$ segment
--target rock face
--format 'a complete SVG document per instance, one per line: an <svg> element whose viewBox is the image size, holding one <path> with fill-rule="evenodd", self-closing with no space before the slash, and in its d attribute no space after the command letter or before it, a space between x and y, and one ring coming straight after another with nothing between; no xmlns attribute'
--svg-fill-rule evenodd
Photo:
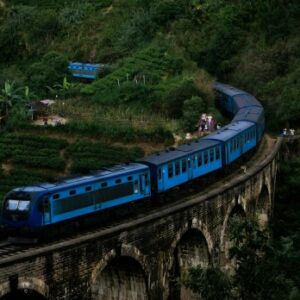
<svg viewBox="0 0 300 300"><path fill-rule="evenodd" d="M148 299L197 299L196 295L178 285L179 280L191 266L214 264L218 264L225 270L230 271L231 263L228 258L228 249L230 245L228 238L228 224L235 215L257 215L261 226L266 226L272 213L273 199L275 187L279 146L278 142L266 159L226 183L222 183L207 192L184 199L176 206L162 210L150 216L95 233L80 237L76 239L29 250L6 257L0 257L0 297L6 295L7 299L11 299L19 293L30 294L32 299L81 299L139 300Z"/></svg>

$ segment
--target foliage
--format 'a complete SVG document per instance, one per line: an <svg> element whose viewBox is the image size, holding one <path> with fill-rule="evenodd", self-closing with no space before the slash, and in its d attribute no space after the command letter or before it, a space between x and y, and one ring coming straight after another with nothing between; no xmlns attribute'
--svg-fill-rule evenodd
<svg viewBox="0 0 300 300"><path fill-rule="evenodd" d="M199 115L200 117L202 113L207 111L207 106L206 104L201 97L192 97L192 98L185 100L183 106L183 128L187 131L194 131L199 119Z"/></svg>
<svg viewBox="0 0 300 300"><path fill-rule="evenodd" d="M22 87L16 87L15 81L11 82L8 80L4 82L4 87L0 92L0 108L5 113L3 114L8 115L9 111L13 106L19 102L24 102L26 95L29 91L25 88L24 96L22 98L21 93Z"/></svg>
<svg viewBox="0 0 300 300"><path fill-rule="evenodd" d="M45 95L47 86L51 86L51 87L60 82L63 82L63 79L68 75L67 70L68 62L65 56L57 52L52 52L52 51L45 54L40 62L35 62L27 69L26 74L26 80L37 93Z"/></svg>
<svg viewBox="0 0 300 300"><path fill-rule="evenodd" d="M221 289L227 291L225 297L241 299L297 299L299 296L298 284L299 280L299 266L300 250L296 249L291 238L282 238L275 241L271 240L268 232L260 230L258 225L254 219L235 219L231 224L230 237L233 243L230 253L231 258L235 260L235 269L233 275L228 275L222 274L220 270L216 270L213 268L204 269L198 268L192 270L189 275L189 280L184 283L194 291L203 295L206 294L207 299L214 299L210 297L215 292L215 284L221 285ZM229 282L233 283L230 291Z"/></svg>
<svg viewBox="0 0 300 300"><path fill-rule="evenodd" d="M108 146L107 144L100 143L80 142L76 142L68 147L66 150L67 157L71 158L73 162L71 169L71 173L85 173L91 170L96 170L102 167L112 165L123 162L127 162L132 161L138 158L141 158L144 154L141 148L136 147L128 148L112 146Z"/></svg>
<svg viewBox="0 0 300 300"><path fill-rule="evenodd" d="M210 266L206 269L196 268L192 268L189 273L187 277L183 282L185 286L193 291L193 292L201 295L201 297L207 300L224 299L230 299L231 294L232 284L229 279L219 268Z"/></svg>

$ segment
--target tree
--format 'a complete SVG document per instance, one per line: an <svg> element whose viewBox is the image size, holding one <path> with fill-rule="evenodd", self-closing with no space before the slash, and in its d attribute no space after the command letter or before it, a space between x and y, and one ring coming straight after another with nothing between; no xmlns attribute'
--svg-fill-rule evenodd
<svg viewBox="0 0 300 300"><path fill-rule="evenodd" d="M187 277L185 278L183 282L186 287L191 289L195 293L200 294L203 298L207 300L224 299L229 299L232 295L231 291L232 289L232 284L229 277L225 274L217 267L210 266L206 269L198 268L192 268L189 273Z"/></svg>
<svg viewBox="0 0 300 300"><path fill-rule="evenodd" d="M260 230L257 221L253 219L237 218L231 222L230 237L233 242L233 247L229 250L230 255L235 261L235 267L234 274L230 276L224 274L219 270L212 268L192 270L189 275L189 281L185 281L185 285L201 295L206 299L223 299L227 297L246 300L281 299L299 299L298 283L300 276L300 252L295 249L291 238L283 238L278 241L273 241L270 237L269 232ZM217 286L225 293L221 298L214 294Z"/></svg>
<svg viewBox="0 0 300 300"><path fill-rule="evenodd" d="M197 96L195 96L191 98L184 101L183 108L183 119L182 117L183 126L184 130L189 131L194 131L199 119L202 113L206 112L207 108L206 104L202 98Z"/></svg>
<svg viewBox="0 0 300 300"><path fill-rule="evenodd" d="M56 96L58 96L58 95L63 99L65 99L76 86L76 84L74 83L68 82L67 78L65 76L62 83L63 84L56 83L58 84L54 84L53 88L48 86L47 87L50 91L50 92Z"/></svg>
<svg viewBox="0 0 300 300"><path fill-rule="evenodd" d="M12 108L14 104L22 99L20 93L23 88L21 87L16 87L16 85L14 81L10 81L8 80L4 82L4 87L0 92L0 104L3 110L5 115L8 115L10 109Z"/></svg>
<svg viewBox="0 0 300 300"><path fill-rule="evenodd" d="M59 53L54 51L50 51L44 55L41 61L33 63L26 71L26 77L27 81L39 95L42 94L46 95L46 87L51 85L51 87L60 82L68 75L68 61L65 56Z"/></svg>

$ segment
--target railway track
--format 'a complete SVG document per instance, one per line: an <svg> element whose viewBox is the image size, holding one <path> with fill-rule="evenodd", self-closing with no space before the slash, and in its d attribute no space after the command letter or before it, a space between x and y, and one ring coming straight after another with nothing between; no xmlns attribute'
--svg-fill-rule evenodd
<svg viewBox="0 0 300 300"><path fill-rule="evenodd" d="M12 255L14 255L24 248L24 247L20 245L16 245L9 243L11 242L6 241L2 241L1 243L0 241L0 259L3 258L8 257Z"/></svg>

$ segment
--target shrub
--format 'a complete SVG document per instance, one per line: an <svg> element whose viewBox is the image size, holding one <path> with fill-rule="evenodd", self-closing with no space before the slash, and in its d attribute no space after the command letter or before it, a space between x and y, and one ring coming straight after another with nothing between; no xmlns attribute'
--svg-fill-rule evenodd
<svg viewBox="0 0 300 300"><path fill-rule="evenodd" d="M194 131L200 117L202 113L207 111L207 105L201 97L192 97L192 98L185 100L183 106L183 116L182 120L183 124L183 129L186 131Z"/></svg>
<svg viewBox="0 0 300 300"><path fill-rule="evenodd" d="M62 82L64 77L69 76L67 67L68 65L68 61L65 56L57 52L52 51L45 54L40 62L33 63L26 71L26 78L28 82L32 86L35 91L42 93L45 95L47 90L47 86L51 87L58 83Z"/></svg>

